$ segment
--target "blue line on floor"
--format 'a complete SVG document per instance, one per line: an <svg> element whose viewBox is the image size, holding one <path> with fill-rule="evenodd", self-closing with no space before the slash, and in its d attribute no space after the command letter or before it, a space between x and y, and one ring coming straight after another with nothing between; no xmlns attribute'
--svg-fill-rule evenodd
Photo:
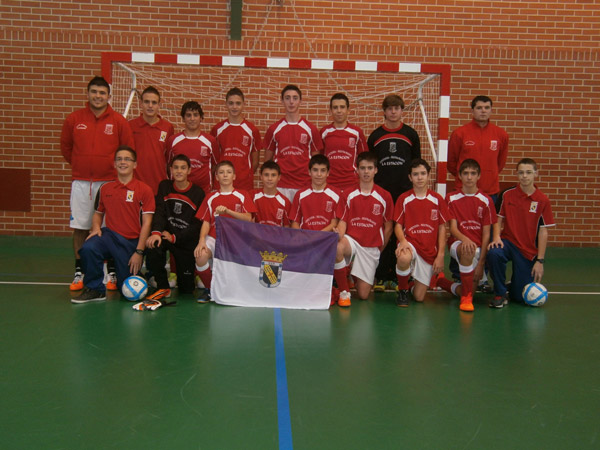
<svg viewBox="0 0 600 450"><path fill-rule="evenodd" d="M287 383L287 377L285 361L284 347L282 327L281 312L277 307L274 311L276 366L277 398L278 419L279 447L280 450L293 450L289 401Z"/></svg>

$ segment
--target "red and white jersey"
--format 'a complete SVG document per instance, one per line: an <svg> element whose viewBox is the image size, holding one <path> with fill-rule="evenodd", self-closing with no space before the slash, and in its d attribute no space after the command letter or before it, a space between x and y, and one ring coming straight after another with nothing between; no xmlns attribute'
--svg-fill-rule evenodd
<svg viewBox="0 0 600 450"><path fill-rule="evenodd" d="M362 247L381 247L384 242L384 230L385 224L393 219L393 201L390 193L381 187L374 185L370 193L361 192L360 186L352 190L344 191L343 198L338 207L337 216L340 220L346 222L346 233L359 243Z"/></svg>
<svg viewBox="0 0 600 450"><path fill-rule="evenodd" d="M124 184L117 180L104 183L100 188L98 195L98 203L95 211L106 214L104 216L106 227L115 232L128 239L134 239L139 238L141 230L141 214L154 214L155 210L155 197L149 186L142 182L134 178L129 183Z"/></svg>
<svg viewBox="0 0 600 450"><path fill-rule="evenodd" d="M301 229L315 230L319 231L328 226L335 217L338 204L341 198L341 192L336 188L332 186L327 186L321 191L316 191L311 188L301 190L297 192L292 203L292 207L290 217L292 221L299 224Z"/></svg>
<svg viewBox="0 0 600 450"><path fill-rule="evenodd" d="M220 156L219 161L228 160L232 162L234 166L236 175L235 184L237 188L249 191L253 189L254 183L253 172L251 166L251 154L257 152L263 147L259 130L250 122L245 120L240 124L235 124L231 123L227 120L223 120L213 127L210 134L215 137L218 143Z"/></svg>
<svg viewBox="0 0 600 450"><path fill-rule="evenodd" d="M417 197L413 189L411 189L400 196L395 204L394 217L395 222L402 226L406 239L414 246L418 254L429 264L433 264L438 252L438 229L451 218L447 205L443 198L437 193L428 189L426 195L421 198Z"/></svg>
<svg viewBox="0 0 600 450"><path fill-rule="evenodd" d="M458 230L472 241L479 247L481 247L482 241L482 231L484 226L493 224L497 222L497 217L494 204L491 198L486 194L480 191L474 194L466 194L458 190L447 195L446 200L452 219L456 219ZM449 247L457 239L450 235L448 242Z"/></svg>
<svg viewBox="0 0 600 450"><path fill-rule="evenodd" d="M537 247L536 245L539 227L551 227L555 225L550 203L547 196L537 189L529 196L518 185L513 188L507 190L502 194L500 211L498 215L503 218L503 229L500 237L507 239L517 246L524 256L531 260L537 256Z"/></svg>
<svg viewBox="0 0 600 450"><path fill-rule="evenodd" d="M278 163L281 169L281 178L278 187L300 189L310 185L310 180L308 164L312 154L323 150L323 145L319 131L313 124L301 118L298 123L289 123L284 118L269 127L265 135L264 144L266 149L273 152L273 160Z"/></svg>
<svg viewBox="0 0 600 450"><path fill-rule="evenodd" d="M140 116L129 121L135 143L135 148L137 155L137 167L135 170L136 177L145 183L149 185L153 192L157 194L159 182L168 178L166 155L166 147L168 138L174 134L173 124L162 118L154 124L148 124L141 114Z"/></svg>
<svg viewBox="0 0 600 450"><path fill-rule="evenodd" d="M206 194L210 193L212 185L212 169L217 163L219 156L218 145L216 140L213 136L203 133L196 137L187 137L183 131L168 139L167 144L167 162L169 163L176 156L180 154L185 154L190 159L192 170L188 178L192 183L197 185L203 189Z"/></svg>
<svg viewBox="0 0 600 450"><path fill-rule="evenodd" d="M196 215L199 220L206 221L210 221L210 227L209 236L216 238L215 221L215 209L222 205L233 211L241 213L256 213L256 208L250 196L246 191L234 189L232 192L214 192L206 196ZM225 214L224 217L231 217Z"/></svg>
<svg viewBox="0 0 600 450"><path fill-rule="evenodd" d="M359 127L349 124L343 128L336 128L333 123L320 129L324 147L324 153L328 158L330 162L330 172L328 178L328 183L342 190L354 187L358 182L358 176L356 162L357 155L362 152L368 150L365 137L363 132Z"/></svg>
<svg viewBox="0 0 600 450"><path fill-rule="evenodd" d="M290 218L291 203L287 197L280 193L273 195L268 195L264 193L262 189L257 189L252 192L252 198L256 208L255 220L257 223L278 226L289 226L291 221Z"/></svg>

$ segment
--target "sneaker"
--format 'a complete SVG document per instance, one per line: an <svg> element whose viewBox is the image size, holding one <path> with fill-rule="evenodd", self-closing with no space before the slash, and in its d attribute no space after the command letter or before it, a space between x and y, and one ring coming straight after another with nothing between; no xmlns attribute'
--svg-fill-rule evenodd
<svg viewBox="0 0 600 450"><path fill-rule="evenodd" d="M195 279L196 287L199 288L205 288L205 287L201 279L197 274L195 277Z"/></svg>
<svg viewBox="0 0 600 450"><path fill-rule="evenodd" d="M177 285L177 277L176 273L170 273L168 276L168 280L170 288L175 288Z"/></svg>
<svg viewBox="0 0 600 450"><path fill-rule="evenodd" d="M107 274L106 290L114 291L118 290L116 273L112 272L111 272Z"/></svg>
<svg viewBox="0 0 600 450"><path fill-rule="evenodd" d="M153 293L153 294L146 297L147 300L159 300L165 298L169 298L171 294L171 290L169 289L158 289L158 290Z"/></svg>
<svg viewBox="0 0 600 450"><path fill-rule="evenodd" d="M83 289L84 286L83 281L83 274L80 272L75 272L73 281L70 285L70 291L77 291Z"/></svg>
<svg viewBox="0 0 600 450"><path fill-rule="evenodd" d="M400 307L408 307L409 305L409 294L408 290L399 290L398 293L396 300L396 305Z"/></svg>
<svg viewBox="0 0 600 450"><path fill-rule="evenodd" d="M212 301L211 295L210 293L210 289L208 289L204 288L203 292L197 300L198 303L207 303L211 301Z"/></svg>
<svg viewBox="0 0 600 450"><path fill-rule="evenodd" d="M106 300L106 296L105 292L101 292L84 287L83 292L77 296L71 299L71 303L80 304L89 302L100 301Z"/></svg>
<svg viewBox="0 0 600 450"><path fill-rule="evenodd" d="M377 280L373 287L375 293L376 292L384 292L385 290L385 285L383 280Z"/></svg>
<svg viewBox="0 0 600 450"><path fill-rule="evenodd" d="M338 303L339 306L343 307L347 307L351 306L351 294L347 291L342 291L339 296Z"/></svg>
<svg viewBox="0 0 600 450"><path fill-rule="evenodd" d="M477 291L480 292L488 294L493 293L493 289L492 288L487 281L484 282L478 285Z"/></svg>
<svg viewBox="0 0 600 450"><path fill-rule="evenodd" d="M472 294L470 294L466 296L461 296L459 309L462 311L470 312L474 311L473 301Z"/></svg>
<svg viewBox="0 0 600 450"><path fill-rule="evenodd" d="M398 286L397 282L393 280L390 280L385 282L385 290L388 291L396 292L398 290Z"/></svg>
<svg viewBox="0 0 600 450"><path fill-rule="evenodd" d="M489 307L493 308L497 308L499 309L504 307L504 306L508 304L508 293L506 293L502 296L496 296L490 301L489 306Z"/></svg>

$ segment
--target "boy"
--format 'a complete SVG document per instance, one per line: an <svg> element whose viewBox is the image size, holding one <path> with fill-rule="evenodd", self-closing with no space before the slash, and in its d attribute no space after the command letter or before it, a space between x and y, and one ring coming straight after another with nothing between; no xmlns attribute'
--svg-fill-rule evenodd
<svg viewBox="0 0 600 450"><path fill-rule="evenodd" d="M201 105L194 101L190 101L183 104L181 111L181 116L184 122L185 127L183 131L169 138L167 145L167 161L169 162L178 154L184 154L190 159L192 169L189 179L192 183L197 185L202 188L206 195L210 194L212 187L212 169L219 159L218 146L217 142L213 136L202 132L201 127L204 115Z"/></svg>
<svg viewBox="0 0 600 450"><path fill-rule="evenodd" d="M300 117L300 109L303 94L296 85L286 85L281 92L281 101L285 111L285 116L277 122L271 125L266 132L264 140L265 152L265 160L272 159L280 165L282 174L279 190L291 201L298 190L309 185L310 179L305 170L311 156L322 151L323 145L318 129L311 123Z"/></svg>
<svg viewBox="0 0 600 450"><path fill-rule="evenodd" d="M271 160L264 162L260 169L260 175L263 186L263 189L257 189L252 192L252 198L256 208L255 221L261 224L266 224L276 226L290 226L290 216L291 204L290 200L278 191L277 185L281 177L280 168L278 164Z"/></svg>
<svg viewBox="0 0 600 450"><path fill-rule="evenodd" d="M355 288L360 299L367 299L373 285L373 280L381 251L387 243L392 232L392 224L393 202L390 194L374 183L374 178L377 172L377 159L372 152L361 152L357 158L359 184L355 190L348 190L343 193L343 198L338 207L337 216L339 220L336 231L339 235L334 272L334 276L340 291L338 306L347 307L351 305L351 296L349 290L346 268L353 259L351 274L357 278Z"/></svg>
<svg viewBox="0 0 600 450"><path fill-rule="evenodd" d="M198 303L208 303L211 299L210 289L212 276L209 261L213 257L215 250L216 231L215 226L215 216L222 215L245 221L251 221L256 209L248 193L234 188L233 183L235 179L235 170L233 164L229 161L225 160L216 165L215 175L221 189L206 197L196 215L197 218L203 221L200 231L200 236L198 244L194 251L194 255L196 259L196 270L205 287L204 291L198 299Z"/></svg>
<svg viewBox="0 0 600 450"><path fill-rule="evenodd" d="M244 114L245 101L243 92L235 86L226 93L226 106L228 113L228 118L215 125L211 130L210 134L216 138L219 146L220 160L229 160L234 164L236 175L236 188L248 191L252 190L254 186L254 173L258 163L259 151L262 147L260 132L253 123L245 119Z"/></svg>
<svg viewBox="0 0 600 450"><path fill-rule="evenodd" d="M332 231L337 224L336 213L337 206L340 200L341 193L338 189L328 185L327 179L330 167L328 159L323 155L317 154L312 156L308 164L311 183L311 187L297 192L292 203L291 214L292 228L322 231Z"/></svg>
<svg viewBox="0 0 600 450"><path fill-rule="evenodd" d="M159 185L156 197L156 210L152 223L152 232L146 243L146 261L147 267L154 275L157 285L157 290L146 299L157 300L167 297L171 294L167 272L165 268L167 250L173 255L176 265L178 287L180 293L192 293L194 289L194 276L195 266L194 251L200 231L200 223L195 215L203 201L205 194L202 189L189 181L188 177L191 172L191 163L188 157L184 155L176 155L170 163L171 180L163 180Z"/></svg>
<svg viewBox="0 0 600 450"><path fill-rule="evenodd" d="M138 179L150 186L151 190L156 194L160 182L165 179L167 173L166 154L166 142L174 133L173 125L159 115L161 97L159 91L152 86L148 86L141 94L141 106L142 112L140 116L129 121L133 134L136 151L138 155L137 168L135 173Z"/></svg>
<svg viewBox="0 0 600 450"><path fill-rule="evenodd" d="M443 277L443 272L440 272L437 282L439 287L460 297L460 311L473 311L473 285L478 283L483 276L488 244L490 240L490 228L497 223L497 218L494 204L491 198L478 188L478 183L481 173L479 164L473 159L466 159L461 164L458 172L458 176L462 183L462 188L449 194L446 199L451 216L450 223L450 231L451 235L448 243L451 256L457 263L460 273L461 284L451 282Z"/></svg>
<svg viewBox="0 0 600 450"><path fill-rule="evenodd" d="M344 93L336 93L331 97L329 108L334 121L320 130L324 146L324 154L330 160L331 168L328 183L343 191L349 188L355 188L358 183L356 160L358 154L367 150L366 139L362 130L348 122L349 100Z"/></svg>
<svg viewBox="0 0 600 450"><path fill-rule="evenodd" d="M544 271L544 261L548 238L548 228L555 225L549 199L534 184L538 173L536 161L524 157L517 165L518 185L503 192L500 197L500 211L498 215L498 226L493 230L494 234L487 256L487 260L494 283L495 296L490 303L490 307L501 308L508 303L508 298L522 302L522 291L525 285L534 281L541 282ZM512 275L509 293L506 284L506 266L508 261L512 261Z"/></svg>
<svg viewBox="0 0 600 450"><path fill-rule="evenodd" d="M145 244L149 235L155 206L154 196L149 186L134 178L137 156L134 150L126 146L120 146L114 155L114 163L117 173L117 180L105 183L100 187L96 201L97 206L92 221L92 228L80 251L85 277L83 290L81 294L71 299L71 303L83 303L106 300L105 292L103 266L105 258L113 258L115 263L117 286L120 291L123 282L128 276L137 274L142 266ZM106 227L101 227L104 218Z"/></svg>
<svg viewBox="0 0 600 450"><path fill-rule="evenodd" d="M414 187L400 196L395 205L394 215L396 224L394 229L398 242L396 252L397 261L396 270L398 285L397 307L409 307L409 278L412 273L414 280L413 296L418 303L423 301L432 276L441 272L444 267L444 248L446 241L446 229L444 224L449 220L450 216L447 206L443 198L437 193L428 188L429 176L431 169L428 163L422 159L416 159L411 162L409 179Z"/></svg>

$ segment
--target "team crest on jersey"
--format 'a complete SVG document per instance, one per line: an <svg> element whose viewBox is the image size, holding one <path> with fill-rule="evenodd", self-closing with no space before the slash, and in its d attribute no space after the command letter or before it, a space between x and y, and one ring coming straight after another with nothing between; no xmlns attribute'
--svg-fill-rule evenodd
<svg viewBox="0 0 600 450"><path fill-rule="evenodd" d="M390 142L389 145L389 152L391 153L395 153L397 151L396 142Z"/></svg>
<svg viewBox="0 0 600 450"><path fill-rule="evenodd" d="M174 213L177 214L181 214L182 212L182 204L180 202L176 202L174 205Z"/></svg>
<svg viewBox="0 0 600 450"><path fill-rule="evenodd" d="M208 156L209 151L208 147L204 146L201 146L201 156Z"/></svg>
<svg viewBox="0 0 600 450"><path fill-rule="evenodd" d="M490 143L490 150L495 151L498 149L498 141L494 140L493 139Z"/></svg>
<svg viewBox="0 0 600 450"><path fill-rule="evenodd" d="M379 204L374 204L373 207L373 215L381 215L381 205Z"/></svg>
<svg viewBox="0 0 600 450"><path fill-rule="evenodd" d="M328 212L328 213L333 211L333 202L331 201L327 201L326 204L326 212Z"/></svg>
<svg viewBox="0 0 600 450"><path fill-rule="evenodd" d="M134 198L134 191L128 190L127 193L126 198L126 202L133 202Z"/></svg>
<svg viewBox="0 0 600 450"><path fill-rule="evenodd" d="M244 212L242 210L242 205L238 204L236 204L235 207L235 211L239 213L240 213Z"/></svg>
<svg viewBox="0 0 600 450"><path fill-rule="evenodd" d="M280 208L277 209L276 218L279 220L283 219L284 214L284 210Z"/></svg>
<svg viewBox="0 0 600 450"><path fill-rule="evenodd" d="M530 205L529 212L535 213L536 211L537 213L538 202L536 202L532 201Z"/></svg>
<svg viewBox="0 0 600 450"><path fill-rule="evenodd" d="M438 211L437 209L433 209L432 211L431 209L431 220L433 221L437 221L438 219Z"/></svg>
<svg viewBox="0 0 600 450"><path fill-rule="evenodd" d="M106 124L104 132L107 135L112 135L113 133L113 124Z"/></svg>
<svg viewBox="0 0 600 450"><path fill-rule="evenodd" d="M161 132L159 140L161 142L165 142L167 137L167 132L165 131L161 131Z"/></svg>
<svg viewBox="0 0 600 450"><path fill-rule="evenodd" d="M483 216L483 209L480 205L480 207L478 207L477 214L478 218L482 218Z"/></svg>
<svg viewBox="0 0 600 450"><path fill-rule="evenodd" d="M352 137L350 137L349 140L349 145L350 147L354 147L356 144L356 138Z"/></svg>
<svg viewBox="0 0 600 450"><path fill-rule="evenodd" d="M309 140L309 136L306 134L305 133L301 133L300 139L300 143L305 145L307 144Z"/></svg>
<svg viewBox="0 0 600 450"><path fill-rule="evenodd" d="M242 145L244 146L248 146L250 142L250 140L249 136L243 136L242 141Z"/></svg>
<svg viewBox="0 0 600 450"><path fill-rule="evenodd" d="M268 288L277 287L281 281L283 270L283 262L287 256L281 252L277 253L274 251L269 252L265 251L263 252L258 252L261 254L262 260L260 268L259 279L260 284Z"/></svg>

